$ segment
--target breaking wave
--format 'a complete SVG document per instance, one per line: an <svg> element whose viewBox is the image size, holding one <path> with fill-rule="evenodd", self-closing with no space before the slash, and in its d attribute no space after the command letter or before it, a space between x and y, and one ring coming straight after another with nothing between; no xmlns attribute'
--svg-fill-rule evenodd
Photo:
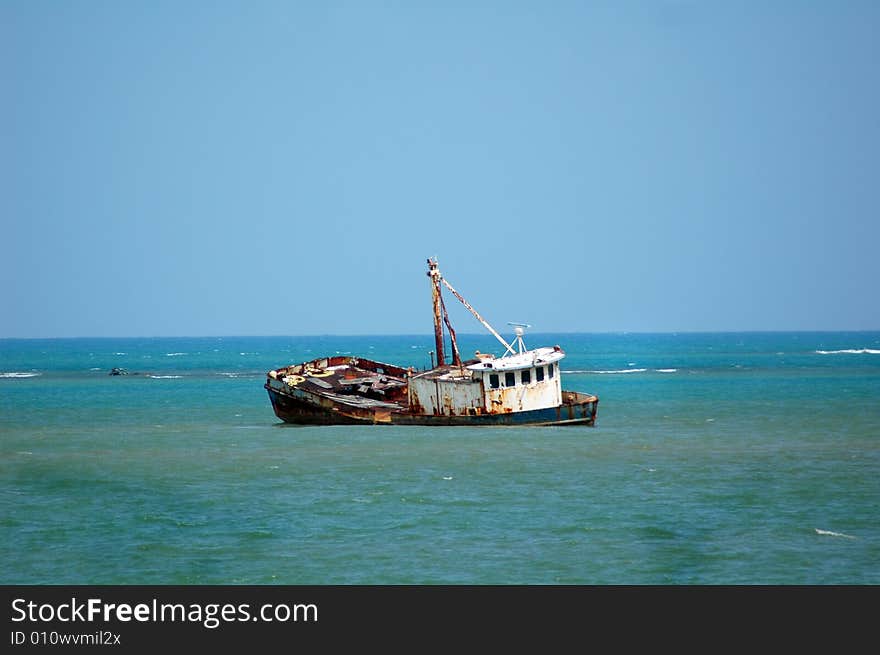
<svg viewBox="0 0 880 655"><path fill-rule="evenodd" d="M563 370L563 373L568 374L589 374L612 375L620 374L643 373L650 371L652 372L668 374L678 372L678 368L646 369L648 368L628 368L624 369L600 370Z"/></svg>
<svg viewBox="0 0 880 655"><path fill-rule="evenodd" d="M42 375L41 373L37 372L0 372L0 378L14 379L23 378L29 378L36 377Z"/></svg>
<svg viewBox="0 0 880 655"><path fill-rule="evenodd" d="M880 350L874 349L862 348L864 349L848 349L828 351L822 350L816 350L815 353L824 355L835 354L880 354Z"/></svg>
<svg viewBox="0 0 880 655"><path fill-rule="evenodd" d="M838 537L842 537L852 539L857 538L848 534L814 528L816 534L821 535Z"/></svg>
<svg viewBox="0 0 880 655"><path fill-rule="evenodd" d="M180 379L184 376L178 375L148 375L147 377L151 378L152 379Z"/></svg>
<svg viewBox="0 0 880 655"><path fill-rule="evenodd" d="M643 368L629 368L631 369L607 370L563 370L563 373L570 374L621 374L647 372L647 369Z"/></svg>
<svg viewBox="0 0 880 655"><path fill-rule="evenodd" d="M182 356L186 355L188 353L178 352L174 352L170 353L166 353L165 357L169 357Z"/></svg>

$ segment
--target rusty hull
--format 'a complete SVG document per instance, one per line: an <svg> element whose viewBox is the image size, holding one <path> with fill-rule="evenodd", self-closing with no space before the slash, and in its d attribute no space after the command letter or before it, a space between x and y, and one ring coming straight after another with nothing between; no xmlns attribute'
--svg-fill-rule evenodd
<svg viewBox="0 0 880 655"><path fill-rule="evenodd" d="M510 401L487 405L485 399L493 394L528 393L524 388L489 390L488 397L479 376L473 376L462 366L445 365L423 372L358 357L338 356L318 359L270 371L265 385L276 416L287 423L323 425L356 424L443 425L594 425L599 399L594 395L562 390L562 403L554 407L523 411L514 410Z"/></svg>

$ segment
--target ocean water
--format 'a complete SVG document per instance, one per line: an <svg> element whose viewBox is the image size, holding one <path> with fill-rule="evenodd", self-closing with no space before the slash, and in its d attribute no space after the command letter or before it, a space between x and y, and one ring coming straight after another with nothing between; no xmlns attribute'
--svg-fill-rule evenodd
<svg viewBox="0 0 880 655"><path fill-rule="evenodd" d="M560 344L568 355L562 362L564 388L600 396L596 427L423 428L419 427L303 427L283 425L274 417L263 384L266 370L337 352L423 368L429 364L432 336L0 340L0 583L7 584L868 584L880 584L880 332L850 333L592 334L526 335L529 346ZM492 337L461 335L462 353L497 351ZM107 375L114 366L128 369L128 376Z"/></svg>

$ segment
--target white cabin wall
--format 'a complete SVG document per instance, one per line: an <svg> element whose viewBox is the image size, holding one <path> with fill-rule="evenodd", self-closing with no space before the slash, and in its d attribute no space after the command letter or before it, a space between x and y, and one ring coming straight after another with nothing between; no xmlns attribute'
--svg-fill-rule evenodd
<svg viewBox="0 0 880 655"><path fill-rule="evenodd" d="M534 368L530 369L532 381L525 385L521 384L521 370L515 370L516 384L511 387L505 386L505 371L501 370L487 371L483 372L486 411L493 413L524 411L554 407L560 405L562 401L561 379L557 364L551 364L556 367L553 379L546 375L543 381L537 382ZM490 387L489 377L490 373L498 374L501 386L495 390Z"/></svg>

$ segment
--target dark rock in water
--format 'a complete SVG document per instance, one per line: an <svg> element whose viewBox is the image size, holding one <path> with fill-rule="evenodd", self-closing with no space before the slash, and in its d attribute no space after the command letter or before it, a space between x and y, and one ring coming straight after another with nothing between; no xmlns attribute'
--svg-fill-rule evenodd
<svg viewBox="0 0 880 655"><path fill-rule="evenodd" d="M109 375L128 375L129 373L125 368L117 367L113 367L110 372Z"/></svg>

